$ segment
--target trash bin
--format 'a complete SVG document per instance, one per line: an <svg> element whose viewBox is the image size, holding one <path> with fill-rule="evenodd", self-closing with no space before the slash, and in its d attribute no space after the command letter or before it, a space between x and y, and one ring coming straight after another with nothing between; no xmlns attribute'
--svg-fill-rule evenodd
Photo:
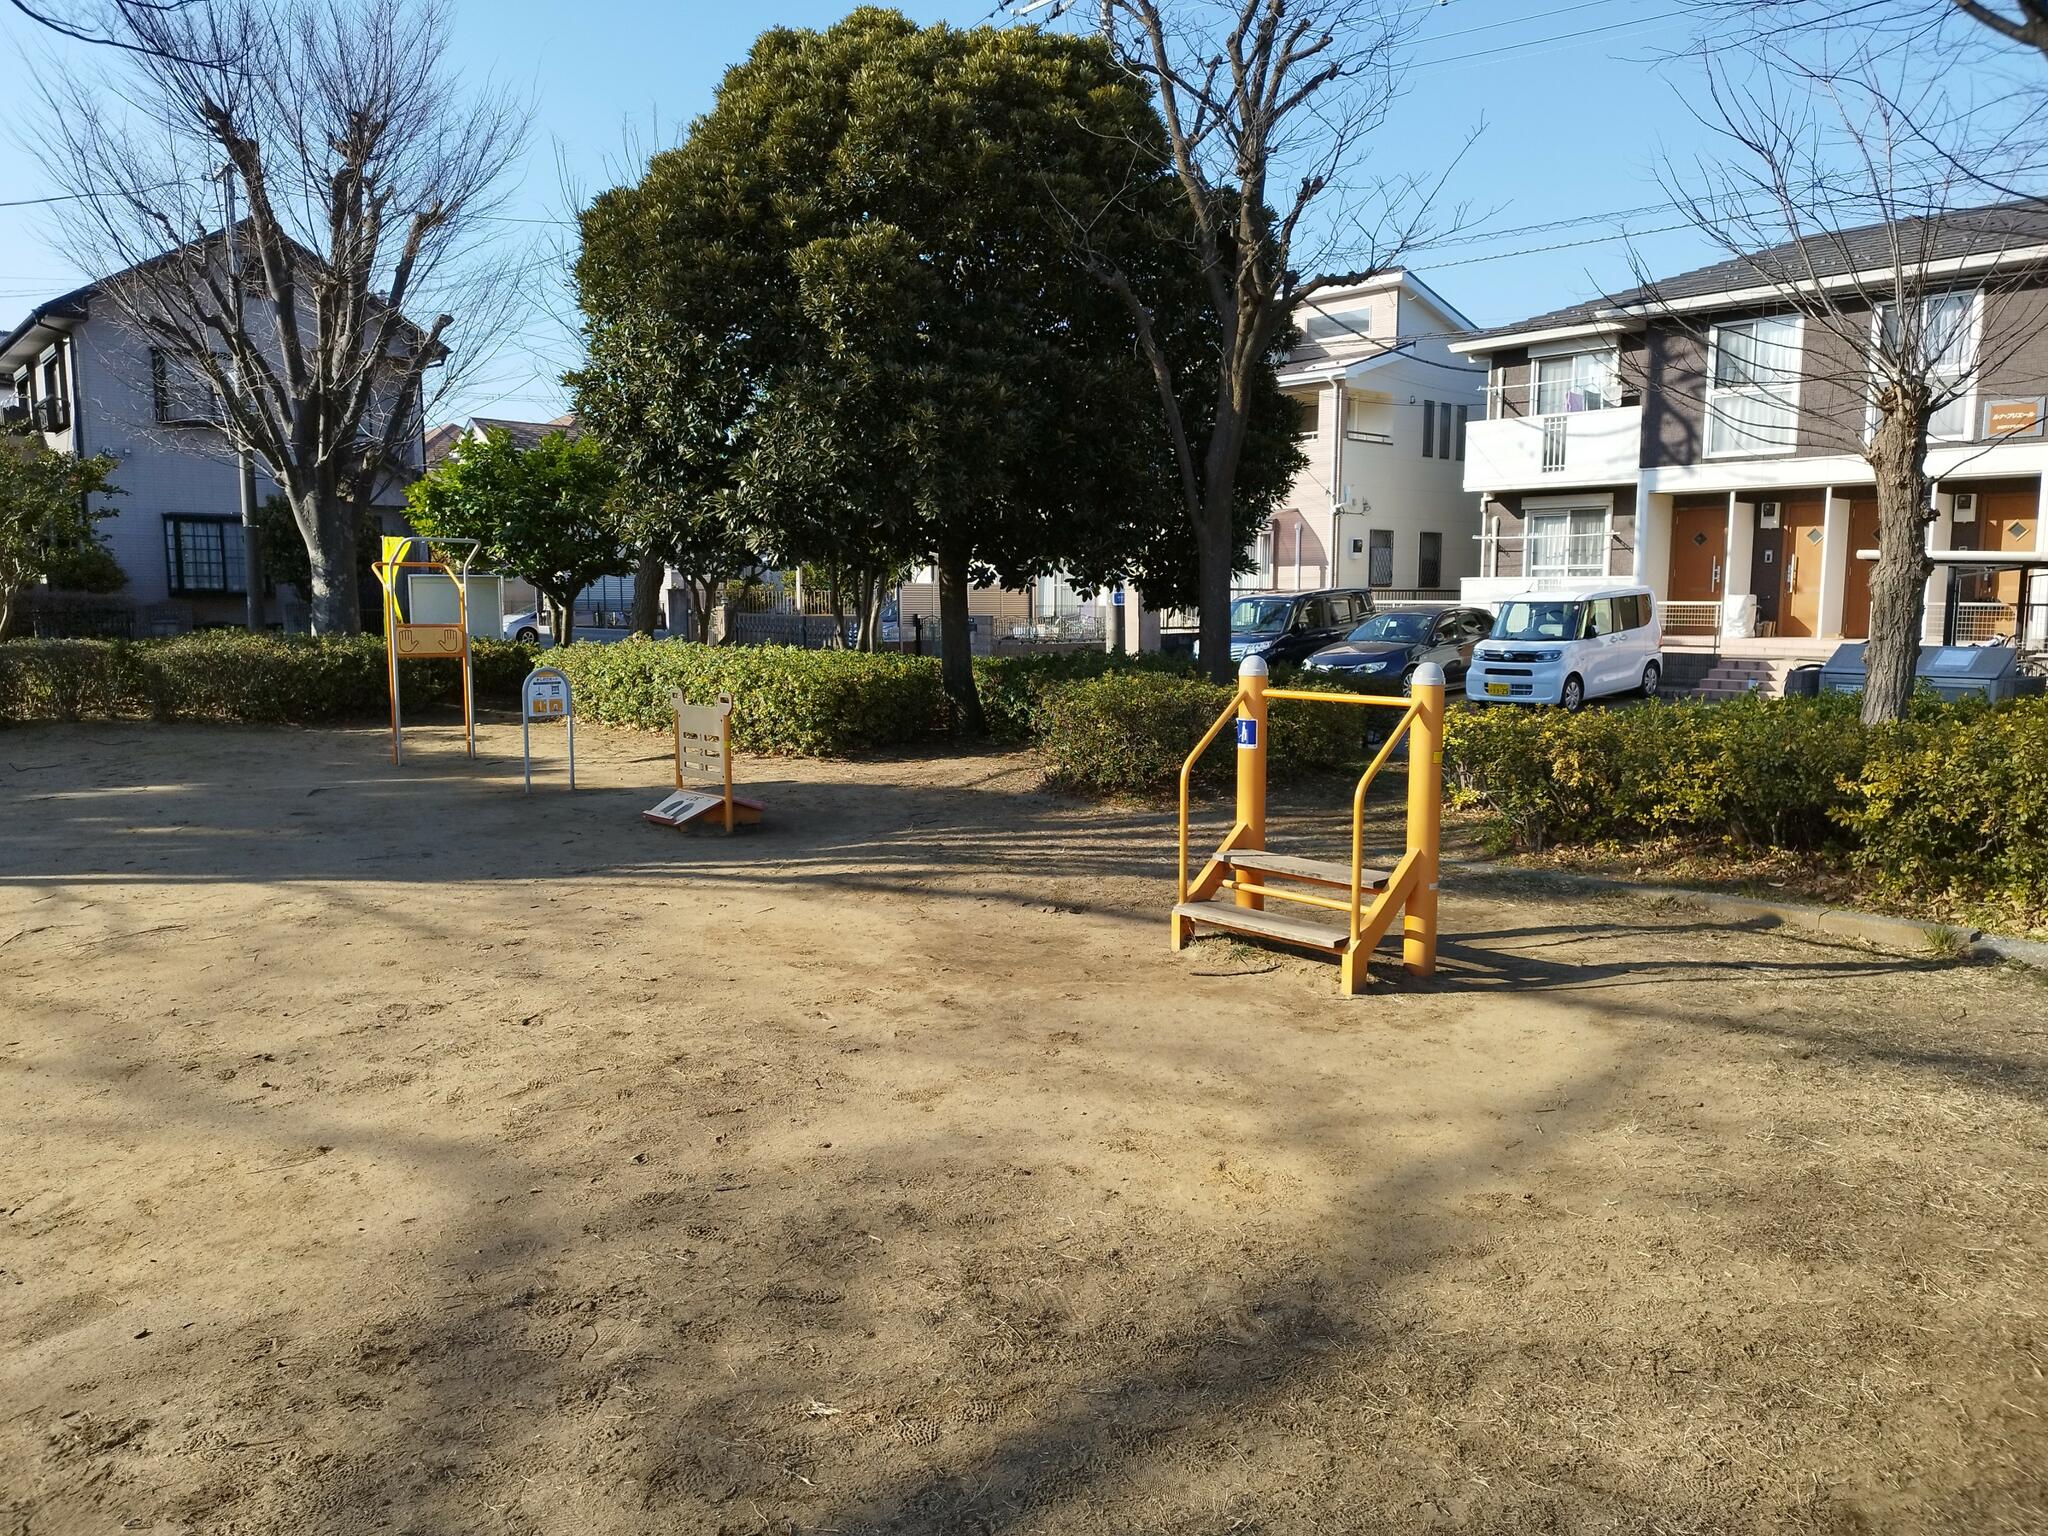
<svg viewBox="0 0 2048 1536"><path fill-rule="evenodd" d="M1816 697L1821 690L1823 667L1818 662L1796 666L1787 674L1784 690L1786 697Z"/></svg>
<svg viewBox="0 0 2048 1536"><path fill-rule="evenodd" d="M1922 648L1915 676L1918 684L1931 687L1940 697L1951 700L1972 696L1998 701L2014 697L2017 654L2012 646L1929 646ZM1865 685L1864 642L1842 644L1821 669L1820 690L1830 693L1860 691Z"/></svg>

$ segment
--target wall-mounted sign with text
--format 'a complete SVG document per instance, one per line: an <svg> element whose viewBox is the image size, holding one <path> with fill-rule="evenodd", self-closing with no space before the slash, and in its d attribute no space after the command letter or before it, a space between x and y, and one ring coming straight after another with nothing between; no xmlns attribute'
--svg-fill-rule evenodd
<svg viewBox="0 0 2048 1536"><path fill-rule="evenodd" d="M2017 399L1994 399L1985 404L1984 437L1994 440L2019 437L2043 437L2044 419L2048 414L2044 409L2048 402L2043 396Z"/></svg>

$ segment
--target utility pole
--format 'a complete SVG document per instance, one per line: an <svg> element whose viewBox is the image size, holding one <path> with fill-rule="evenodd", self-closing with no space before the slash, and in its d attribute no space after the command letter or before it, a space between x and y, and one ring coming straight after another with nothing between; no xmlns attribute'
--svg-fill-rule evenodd
<svg viewBox="0 0 2048 1536"><path fill-rule="evenodd" d="M251 633L260 632L264 627L260 533L257 523L253 461L249 447L236 436L240 517L246 588L246 626ZM239 250L236 235L237 211L233 165L224 163L219 173L222 182L225 214L223 229L230 279L231 322L238 345L246 343L246 329L243 322L243 288ZM239 399L245 392L239 360L231 356L234 387Z"/></svg>

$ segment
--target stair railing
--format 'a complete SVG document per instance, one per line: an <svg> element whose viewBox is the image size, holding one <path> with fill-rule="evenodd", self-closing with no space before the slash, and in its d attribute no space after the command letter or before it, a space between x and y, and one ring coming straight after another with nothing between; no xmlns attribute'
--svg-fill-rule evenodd
<svg viewBox="0 0 2048 1536"><path fill-rule="evenodd" d="M1406 849L1373 905L1373 943L1398 904L1406 907L1404 950L1410 971L1428 975L1434 966L1444 684L1434 666L1417 676L1410 697L1266 688L1267 668L1260 657L1245 660L1231 700L1185 758L1179 777L1177 905L1228 888L1240 906L1261 907L1267 896L1347 913L1349 969L1367 933L1368 914L1364 908L1363 807L1368 789L1405 737L1412 742ZM1353 794L1349 889L1343 902L1255 880L1220 878L1231 851L1263 849L1265 815L1267 704L1277 700L1399 709L1402 714L1359 779ZM1231 719L1238 720L1238 803L1232 827L1192 887L1188 875L1189 812L1192 770ZM1418 749L1425 755L1419 770L1412 761Z"/></svg>

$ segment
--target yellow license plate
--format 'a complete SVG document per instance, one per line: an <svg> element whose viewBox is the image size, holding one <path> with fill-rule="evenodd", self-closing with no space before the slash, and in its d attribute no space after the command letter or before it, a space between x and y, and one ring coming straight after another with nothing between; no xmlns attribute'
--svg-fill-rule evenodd
<svg viewBox="0 0 2048 1536"><path fill-rule="evenodd" d="M1487 682L1485 686L1487 694L1493 696L1508 696L1510 692L1510 684L1503 682Z"/></svg>

